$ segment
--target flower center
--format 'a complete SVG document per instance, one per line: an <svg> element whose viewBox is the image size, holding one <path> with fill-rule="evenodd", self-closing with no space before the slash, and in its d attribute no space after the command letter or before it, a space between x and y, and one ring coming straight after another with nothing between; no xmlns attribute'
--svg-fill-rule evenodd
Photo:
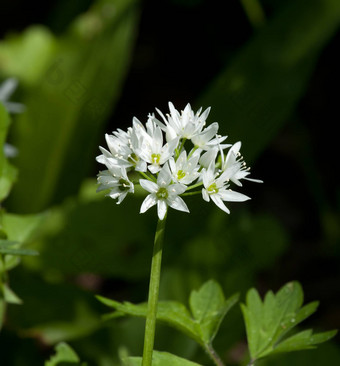
<svg viewBox="0 0 340 366"><path fill-rule="evenodd" d="M168 192L166 188L162 187L161 187L156 194L157 198L160 199L164 199L168 198Z"/></svg>
<svg viewBox="0 0 340 366"><path fill-rule="evenodd" d="M207 189L207 190L209 194L213 194L218 193L219 189L217 188L216 183L214 183L210 185Z"/></svg>
<svg viewBox="0 0 340 366"><path fill-rule="evenodd" d="M186 173L182 170L179 170L177 173L177 179L180 180L185 177Z"/></svg>
<svg viewBox="0 0 340 366"><path fill-rule="evenodd" d="M121 191L125 191L129 189L130 187L130 185L128 181L122 178L119 181L119 190Z"/></svg>
<svg viewBox="0 0 340 366"><path fill-rule="evenodd" d="M152 154L151 156L152 164L159 164L160 160L160 156L161 158L160 154Z"/></svg>

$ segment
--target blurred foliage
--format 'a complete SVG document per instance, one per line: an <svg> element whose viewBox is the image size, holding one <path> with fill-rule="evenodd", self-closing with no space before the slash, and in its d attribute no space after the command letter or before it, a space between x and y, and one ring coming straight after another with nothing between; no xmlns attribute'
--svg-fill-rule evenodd
<svg viewBox="0 0 340 366"><path fill-rule="evenodd" d="M6 210L1 210L0 231L6 240L23 243L23 249L39 251L39 256L23 257L5 255L10 274L10 287L24 303L7 308L6 324L0 336L1 363L12 366L39 365L54 355L53 346L62 341L69 342L82 361L89 365L120 366L119 356L141 355L144 323L142 319L117 319L104 323L100 316L108 310L93 297L96 292L118 301L145 302L155 225L155 211L138 215L142 197L128 199L120 206L96 193L93 168L97 148L113 114L121 106L124 83L132 61L141 10L148 11L148 4L131 0L97 0L85 10L85 2L58 2L48 25L30 25L21 32L8 33L0 45L0 78L17 76L20 86L15 98L26 106L25 112L10 120L0 102L0 144L8 140L19 149L19 155L10 162L0 150L0 199ZM238 46L221 43L218 48L231 55L220 72L211 69L214 79L196 91L196 105L212 106L210 120L218 120L223 133L228 133L230 141L244 140L244 154L247 161L255 161L268 147L296 110L298 104L304 96L323 51L340 25L340 2L336 0L261 1L266 15L259 29ZM209 278L216 279L228 295L240 291L242 301L248 289L258 284L262 293L267 285L263 278L276 279L278 265L291 253L291 235L280 218L260 206L231 207L232 213L229 217L197 199L187 198L191 214L170 213L165 236L165 254L160 296L163 301L176 301L186 305L192 289L199 288ZM309 179L311 194L320 209L320 224L328 255L339 257L339 214L333 209L340 206L340 196L328 207L318 181L320 173L313 165L304 132L296 131L308 151L297 150L296 156ZM213 346L230 365L246 365L245 331L240 310L235 306L221 325ZM258 366L340 364L340 352L336 344L331 342L314 351L275 356L258 362ZM157 332L156 349L169 351L203 365L211 364L206 354L193 341L160 324ZM177 11L196 11L205 1L173 1L165 4ZM181 55L176 57L190 57L204 69L206 55ZM279 172L286 185L294 178L294 173L288 169ZM156 52L177 53L166 45ZM129 118L134 115L133 104L128 102ZM235 24L235 34L248 24ZM57 354L69 353L64 346L59 346ZM256 177L265 179L264 190L268 190L267 178L254 173ZM152 92L149 85L142 85L146 95ZM162 31L149 24L152 34ZM177 71L162 70L159 76ZM138 364L139 358L131 358L132 365ZM268 176L274 168L265 166ZM206 19L211 28L215 19ZM308 248L303 256L311 255ZM163 13L151 17L164 17ZM113 128L119 127L115 119Z"/></svg>

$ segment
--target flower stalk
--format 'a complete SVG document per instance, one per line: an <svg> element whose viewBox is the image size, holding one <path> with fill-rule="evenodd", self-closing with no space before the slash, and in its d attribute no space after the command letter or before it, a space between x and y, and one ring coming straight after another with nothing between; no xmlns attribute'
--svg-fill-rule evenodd
<svg viewBox="0 0 340 366"><path fill-rule="evenodd" d="M166 220L166 215L163 220L158 220L154 243L150 277L149 291L148 302L148 308L146 320L144 342L143 355L142 362L142 366L152 366L152 357L154 344L156 323L157 309L159 290L160 279L161 269L162 253L164 233Z"/></svg>

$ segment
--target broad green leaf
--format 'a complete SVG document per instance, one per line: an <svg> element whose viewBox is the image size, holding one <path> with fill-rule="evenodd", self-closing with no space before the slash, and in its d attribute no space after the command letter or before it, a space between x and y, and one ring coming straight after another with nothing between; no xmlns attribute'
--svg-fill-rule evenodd
<svg viewBox="0 0 340 366"><path fill-rule="evenodd" d="M301 308L303 301L303 291L299 282L290 282L285 285L275 294L270 291L266 294L263 303L256 289L249 290L246 297L246 305L242 304L241 305L246 327L248 343L251 359L255 360L277 352L285 352L290 346L292 351L312 347L316 344L328 340L326 336L324 338L312 337L312 331L298 333L290 338L282 340L285 334L317 310L318 302L312 302ZM291 345L297 339L294 350ZM331 332L326 332L326 335L335 334Z"/></svg>
<svg viewBox="0 0 340 366"><path fill-rule="evenodd" d="M66 197L76 193L84 177L89 175L94 163L94 155L99 154L98 141L104 125L121 91L121 86L128 67L137 18L137 2L133 0L96 0L90 8L73 22L65 33L58 37L52 36L52 46L44 54L47 60L39 64L31 77L35 81L23 86L23 103L26 107L25 113L17 116L17 122L13 128L12 141L20 152L15 162L20 172L20 180L15 186L9 202L12 210L19 209L26 212L37 212L48 207L51 203L60 202ZM22 34L17 36L18 48L26 46L23 40L33 31L30 27ZM31 55L37 52L44 46L39 43L32 43ZM20 78L26 66L20 65L21 69L16 73ZM34 200L26 193L34 191ZM4 47L13 40L9 39L4 41ZM47 32L44 30L35 28L35 32Z"/></svg>
<svg viewBox="0 0 340 366"><path fill-rule="evenodd" d="M192 362L174 355L166 352L153 351L153 356L152 365L155 366L200 366L199 364ZM141 366L142 364L142 358L140 357L128 357L124 359L123 360L124 366Z"/></svg>
<svg viewBox="0 0 340 366"><path fill-rule="evenodd" d="M184 333L198 342L202 345L202 341L200 331L186 307L181 303L173 301L159 301L157 312L157 320L164 322ZM116 312L106 315L104 319L109 319L125 315L128 315L142 317L146 317L147 311L147 303L135 305L128 302L120 303L97 295L97 299L106 305L115 308Z"/></svg>
<svg viewBox="0 0 340 366"><path fill-rule="evenodd" d="M190 308L195 320L198 324L200 329L202 339L205 344L210 344L214 338L223 319L226 314L230 309L238 300L239 295L235 295L226 301L222 290L220 286L217 282L210 280L201 286L201 288L197 291L192 291L190 298Z"/></svg>
<svg viewBox="0 0 340 366"><path fill-rule="evenodd" d="M80 360L78 356L75 352L67 343L62 342L58 344L55 346L56 354L52 356L49 360L45 362L45 366L57 366L66 363L71 366L74 365L79 365Z"/></svg>
<svg viewBox="0 0 340 366"><path fill-rule="evenodd" d="M296 0L287 2L280 11L270 19L267 23L235 56L228 65L208 88L199 99L198 105L213 107L211 111L211 119L219 121L221 134L229 134L232 142L248 139L242 151L246 159L253 160L275 136L294 110L298 102L303 95L321 52L335 32L340 23L340 2L336 0Z"/></svg>

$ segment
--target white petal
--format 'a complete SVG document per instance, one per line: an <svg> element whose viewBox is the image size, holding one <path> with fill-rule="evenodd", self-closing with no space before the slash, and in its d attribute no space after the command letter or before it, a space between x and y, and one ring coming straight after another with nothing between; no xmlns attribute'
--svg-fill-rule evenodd
<svg viewBox="0 0 340 366"><path fill-rule="evenodd" d="M157 201L155 195L151 194L149 194L144 200L142 204L140 209L140 213L144 213L145 212L150 208L155 205Z"/></svg>
<svg viewBox="0 0 340 366"><path fill-rule="evenodd" d="M210 201L210 197L208 193L207 194L207 190L203 188L202 191L202 196L204 200L208 202Z"/></svg>
<svg viewBox="0 0 340 366"><path fill-rule="evenodd" d="M168 190L170 193L171 194L179 195L185 192L187 188L187 186L183 184L179 183L177 183L169 185Z"/></svg>
<svg viewBox="0 0 340 366"><path fill-rule="evenodd" d="M144 179L140 179L139 182L142 187L146 190L151 193L155 193L157 192L159 188L157 184L151 181Z"/></svg>
<svg viewBox="0 0 340 366"><path fill-rule="evenodd" d="M161 167L159 165L155 164L156 165L149 165L148 167L149 171L153 174L155 174L161 170Z"/></svg>
<svg viewBox="0 0 340 366"><path fill-rule="evenodd" d="M167 200L168 205L172 208L181 211L186 212L190 212L186 204L182 198L178 196L177 196L172 200Z"/></svg>
<svg viewBox="0 0 340 366"><path fill-rule="evenodd" d="M258 183L263 183L263 181L261 180L250 178L243 178L246 180Z"/></svg>
<svg viewBox="0 0 340 366"><path fill-rule="evenodd" d="M238 192L230 190L226 190L224 191L220 190L218 194L221 196L224 201L242 202L250 199L251 198L247 196Z"/></svg>
<svg viewBox="0 0 340 366"><path fill-rule="evenodd" d="M163 187L169 185L171 181L171 173L167 162L162 168L159 173L157 180L157 183L159 187Z"/></svg>
<svg viewBox="0 0 340 366"><path fill-rule="evenodd" d="M163 200L158 200L157 202L158 216L160 220L163 220L167 211L167 205L165 201Z"/></svg>
<svg viewBox="0 0 340 366"><path fill-rule="evenodd" d="M217 195L211 195L211 198L213 201L220 209L229 214L230 212L230 210L226 207L221 198Z"/></svg>

